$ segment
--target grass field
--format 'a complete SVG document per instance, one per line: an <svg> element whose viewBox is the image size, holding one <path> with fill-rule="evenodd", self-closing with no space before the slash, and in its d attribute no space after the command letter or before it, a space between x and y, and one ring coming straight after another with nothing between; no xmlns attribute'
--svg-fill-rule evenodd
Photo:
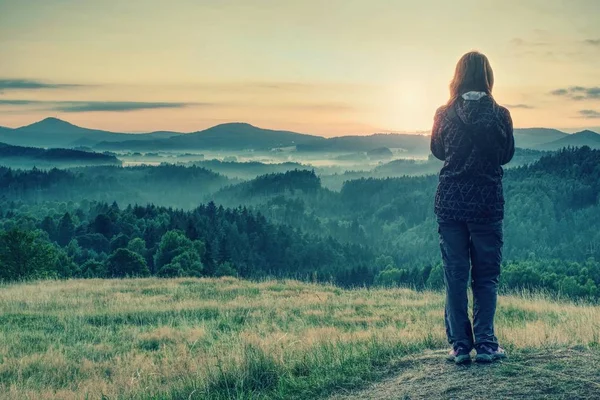
<svg viewBox="0 0 600 400"><path fill-rule="evenodd" d="M411 291L407 289L343 290L336 287L287 281L248 282L230 278L217 279L159 279L50 281L0 286L0 397L10 399L203 399L315 399L351 391L390 376L407 358L427 355L427 363L438 368L443 362L442 353L430 351L446 348L443 324L443 295L436 293ZM515 379L523 374L518 369L528 354L551 354L555 351L576 351L580 354L597 356L600 338L600 307L551 301L540 296L510 296L501 298L497 318L497 332L503 344L519 363L511 365L509 360L499 371ZM600 381L579 376L590 388L600 390ZM563 374L578 374L577 369Z"/></svg>

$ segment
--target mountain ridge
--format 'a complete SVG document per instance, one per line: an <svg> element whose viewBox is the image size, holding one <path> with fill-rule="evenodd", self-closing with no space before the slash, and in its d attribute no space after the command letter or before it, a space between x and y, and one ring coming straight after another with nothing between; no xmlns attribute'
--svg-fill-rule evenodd
<svg viewBox="0 0 600 400"><path fill-rule="evenodd" d="M566 147L578 147L587 146L594 149L600 149L600 134L590 130L584 130L566 136L557 140L543 144L537 147L538 150L553 151L559 150Z"/></svg>
<svg viewBox="0 0 600 400"><path fill-rule="evenodd" d="M201 130L191 132L159 131L139 133L116 132L85 128L55 117L48 117L31 124L16 128L0 127L0 141L13 145L43 147L74 147L81 146L94 147L99 150L128 151L145 151L205 149L226 150L269 150L294 147L299 152L344 152L369 151L375 148L387 147L413 154L429 154L429 134L393 133L374 133L370 135L346 135L330 137L284 130L266 129L241 121L223 123ZM517 128L515 132L516 147L540 150L556 150L562 147L588 145L596 148L596 133L588 130L573 134L550 128ZM578 136L583 132L589 132L582 136Z"/></svg>
<svg viewBox="0 0 600 400"><path fill-rule="evenodd" d="M62 164L74 164L101 165L122 165L121 161L112 155L72 149L56 148L46 149L34 147L12 145L0 142L0 163L5 165L24 162L31 163L49 163L53 165Z"/></svg>

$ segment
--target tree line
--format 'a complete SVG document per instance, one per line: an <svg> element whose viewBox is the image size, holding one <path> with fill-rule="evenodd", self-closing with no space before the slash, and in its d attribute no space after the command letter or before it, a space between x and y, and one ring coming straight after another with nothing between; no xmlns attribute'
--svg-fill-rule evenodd
<svg viewBox="0 0 600 400"><path fill-rule="evenodd" d="M315 277L344 285L400 284L418 287L440 287L442 278L433 202L437 181L435 175L381 179L365 178L346 181L339 193L323 188L319 176L313 171L294 170L279 174L270 174L239 184L219 180L218 175L208 170L179 167L151 170L142 167L128 171L116 167L118 186L104 185L110 178L103 167L69 171L17 171L0 168L0 187L7 188L0 202L0 227L6 233L16 226L35 235L57 250L62 260L73 260L72 276L82 276L82 265L91 260L98 262L91 270L103 272L99 276L111 276L109 259L121 248L142 256L149 273L164 276L199 273L209 276L227 273L252 278L266 276ZM600 225L600 152L585 147L544 154L538 161L506 171L505 264L502 283L507 289L540 288L580 297L597 297L599 288L600 232L595 227ZM202 197L204 205L188 211L148 205L132 205L121 209L114 203L89 201L84 190L69 203L57 194L78 187L89 189L95 184L107 199L120 195L116 187L145 187L153 198L163 197L163 190L178 193L190 190L189 181L201 188L204 177L215 176L219 183L215 189ZM174 262L156 263L162 237L173 230L165 240L198 255L201 269L195 256L183 255ZM152 185L158 188L152 195Z"/></svg>

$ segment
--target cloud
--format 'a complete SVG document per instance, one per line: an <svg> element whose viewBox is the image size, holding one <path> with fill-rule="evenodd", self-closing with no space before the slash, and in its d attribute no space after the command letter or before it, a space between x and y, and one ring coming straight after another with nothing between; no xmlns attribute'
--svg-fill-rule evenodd
<svg viewBox="0 0 600 400"><path fill-rule="evenodd" d="M510 40L510 44L516 47L539 47L548 46L551 44L548 42L536 41L532 41L526 40L522 38L514 38Z"/></svg>
<svg viewBox="0 0 600 400"><path fill-rule="evenodd" d="M213 103L196 103L174 102L130 102L108 101L47 101L25 100L0 99L0 105L4 105L27 106L31 105L40 106L46 111L54 111L70 113L89 112L123 112L152 109L166 109L183 108L191 106L213 106Z"/></svg>
<svg viewBox="0 0 600 400"><path fill-rule="evenodd" d="M600 87L592 87L572 86L572 87L553 90L549 93L555 96L560 96L567 97L573 100L595 100L600 99Z"/></svg>
<svg viewBox="0 0 600 400"><path fill-rule="evenodd" d="M48 83L36 80L18 79L0 79L0 93L4 91L13 90L27 90L50 89L71 88L75 88L84 86L85 85L67 84L60 84Z"/></svg>
<svg viewBox="0 0 600 400"><path fill-rule="evenodd" d="M30 105L34 104L45 103L44 102L32 100L18 100L0 99L0 105Z"/></svg>
<svg viewBox="0 0 600 400"><path fill-rule="evenodd" d="M507 108L514 109L534 109L535 107L530 105L524 104L507 104L505 105Z"/></svg>
<svg viewBox="0 0 600 400"><path fill-rule="evenodd" d="M595 110L587 109L583 110L580 110L579 113L582 118L591 119L600 119L600 112Z"/></svg>
<svg viewBox="0 0 600 400"><path fill-rule="evenodd" d="M195 103L176 103L154 102L103 102L93 101L89 102L85 101L77 102L59 102L54 108L54 110L58 111L74 113L81 112L123 112L150 109L184 108L193 105L200 105ZM201 104L205 106L209 104Z"/></svg>
<svg viewBox="0 0 600 400"><path fill-rule="evenodd" d="M584 40L584 43L589 45L596 46L600 46L600 39L586 39L588 40Z"/></svg>

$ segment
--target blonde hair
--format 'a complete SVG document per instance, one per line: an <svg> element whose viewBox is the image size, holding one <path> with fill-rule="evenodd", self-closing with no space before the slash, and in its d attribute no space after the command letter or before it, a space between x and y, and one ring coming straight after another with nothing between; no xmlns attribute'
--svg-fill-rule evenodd
<svg viewBox="0 0 600 400"><path fill-rule="evenodd" d="M494 83L494 77L492 68L487 57L483 54L476 51L472 51L463 55L457 63L454 76L450 84L450 95L449 104L454 102L458 97L467 92L472 91L477 91L484 92L491 96Z"/></svg>

